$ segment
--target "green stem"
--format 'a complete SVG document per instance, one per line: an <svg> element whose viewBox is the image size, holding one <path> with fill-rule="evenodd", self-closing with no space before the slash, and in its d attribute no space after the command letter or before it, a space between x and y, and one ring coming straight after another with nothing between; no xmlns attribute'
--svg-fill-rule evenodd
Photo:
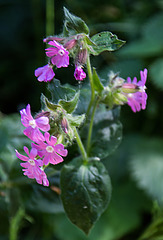
<svg viewBox="0 0 163 240"><path fill-rule="evenodd" d="M10 223L10 227L9 231L10 237L9 235L9 240L17 240L18 238L18 233L22 223L23 218L25 217L25 213L24 209L20 207L16 213L14 217L11 218Z"/></svg>
<svg viewBox="0 0 163 240"><path fill-rule="evenodd" d="M46 36L53 35L54 33L54 0L46 0Z"/></svg>
<svg viewBox="0 0 163 240"><path fill-rule="evenodd" d="M86 152L83 144L80 137L76 128L74 128L75 138L76 136L76 141L80 150L84 160L87 161L87 153Z"/></svg>
<svg viewBox="0 0 163 240"><path fill-rule="evenodd" d="M88 134L87 140L87 144L86 151L87 149L87 154L89 157L89 153L91 140L93 127L94 117L96 110L97 105L99 102L99 98L95 98L97 99L95 100L93 108L90 122Z"/></svg>
<svg viewBox="0 0 163 240"><path fill-rule="evenodd" d="M91 89L91 99L87 110L86 115L88 117L90 111L93 103L94 101L95 96L95 92L93 82L93 77L91 67L90 61L90 57L88 54L87 61L87 67L88 75L90 83Z"/></svg>

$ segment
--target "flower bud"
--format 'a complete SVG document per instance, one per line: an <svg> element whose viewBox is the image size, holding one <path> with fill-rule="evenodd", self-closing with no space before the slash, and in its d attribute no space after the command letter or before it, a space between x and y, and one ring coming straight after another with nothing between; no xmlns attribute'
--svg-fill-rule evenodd
<svg viewBox="0 0 163 240"><path fill-rule="evenodd" d="M68 123L66 118L63 118L61 122L61 126L63 131L67 134L68 134Z"/></svg>
<svg viewBox="0 0 163 240"><path fill-rule="evenodd" d="M42 112L41 112L37 114L36 113L35 119L39 118L40 117L44 117L42 116L47 117L49 118L50 116L50 112L42 110Z"/></svg>
<svg viewBox="0 0 163 240"><path fill-rule="evenodd" d="M87 49L80 49L77 55L75 62L76 65L84 65L86 63L87 59Z"/></svg>
<svg viewBox="0 0 163 240"><path fill-rule="evenodd" d="M52 36L50 36L48 37L43 39L44 44L45 43L49 43L47 42L52 41L54 40L58 42L61 42L65 39L63 38L56 37Z"/></svg>
<svg viewBox="0 0 163 240"><path fill-rule="evenodd" d="M77 40L76 39L72 39L68 41L64 44L64 48L67 50L69 50L76 46L77 42Z"/></svg>

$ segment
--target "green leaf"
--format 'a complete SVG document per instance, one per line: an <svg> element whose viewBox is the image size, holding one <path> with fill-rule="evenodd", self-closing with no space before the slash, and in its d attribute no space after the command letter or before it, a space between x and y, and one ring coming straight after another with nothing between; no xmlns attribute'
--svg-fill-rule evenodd
<svg viewBox="0 0 163 240"><path fill-rule="evenodd" d="M82 230L87 234L88 234L90 230L101 215L105 210L108 205L111 197L111 187L110 178L104 165L99 161L94 159L90 159L88 163L84 164L82 158L76 158L71 162L63 167L61 171L61 197L64 207L66 213L72 223Z"/></svg>
<svg viewBox="0 0 163 240"><path fill-rule="evenodd" d="M77 108L75 112L77 114L82 115L80 114L85 114L87 110L89 103L91 95L90 86L87 84L85 84L80 91L80 96Z"/></svg>
<svg viewBox="0 0 163 240"><path fill-rule="evenodd" d="M81 33L89 34L89 29L85 22L80 18L72 14L64 7L64 16L65 14L64 28L63 32L65 36L72 34L70 35Z"/></svg>
<svg viewBox="0 0 163 240"><path fill-rule="evenodd" d="M62 99L62 100L69 101L74 98L74 97L76 93L76 92L72 87L64 86L61 85L59 80L55 79L49 83L48 86L48 90L50 91L52 99L52 102L58 104L58 101Z"/></svg>
<svg viewBox="0 0 163 240"><path fill-rule="evenodd" d="M95 226L91 231L88 237L84 236L83 232L79 231L64 215L59 215L55 221L55 228L58 238L62 240L114 240L125 239L132 240L137 240L131 237L130 233L138 233L139 229L142 225L142 218L147 211L150 211L151 207L149 200L143 192L137 189L134 182L132 182L127 177L126 182L123 177L123 181L120 180L119 182L113 185L113 189L111 201L108 208L102 215L97 222ZM64 234L66 230L66 235ZM130 236L128 239L128 235Z"/></svg>
<svg viewBox="0 0 163 240"><path fill-rule="evenodd" d="M48 90L50 91L52 99L52 102L50 102L43 94L41 98L41 99L44 105L48 107L50 109L55 111L59 105L60 106L68 113L70 113L74 112L77 106L80 94L80 91L76 92L72 87L64 86L61 85L59 80L55 79L48 85Z"/></svg>
<svg viewBox="0 0 163 240"><path fill-rule="evenodd" d="M158 59L152 63L152 65L150 67L150 72L151 78L153 82L158 88L158 89L162 89L163 91L163 58L159 58L161 59Z"/></svg>
<svg viewBox="0 0 163 240"><path fill-rule="evenodd" d="M79 90L72 99L68 101L64 100L59 100L58 104L62 106L65 111L66 109L67 113L71 113L74 112L77 106L80 94Z"/></svg>
<svg viewBox="0 0 163 240"><path fill-rule="evenodd" d="M114 51L118 49L125 44L125 41L123 41L117 38L117 36L113 34L112 33L107 31L108 32L102 32L95 35L91 37L91 39L96 45L97 46L92 46L90 52L94 55L99 55L101 52L106 51Z"/></svg>
<svg viewBox="0 0 163 240"><path fill-rule="evenodd" d="M118 108L113 110L107 111L100 111L96 113L95 118L94 129L92 137L92 143L90 152L92 156L96 156L102 159L103 158L107 157L118 147L121 142L122 136L122 125L118 119L115 113L116 112L120 112Z"/></svg>
<svg viewBox="0 0 163 240"><path fill-rule="evenodd" d="M54 104L48 100L44 94L42 92L41 96L41 100L42 108L48 110L49 109L53 111L56 111L58 106L59 108L60 106L56 104Z"/></svg>
<svg viewBox="0 0 163 240"><path fill-rule="evenodd" d="M79 115L75 115L73 116L69 114L66 115L68 121L71 126L79 127L83 122L85 119L85 114Z"/></svg>
<svg viewBox="0 0 163 240"><path fill-rule="evenodd" d="M104 87L101 82L99 76L98 76L96 71L94 67L93 70L93 81L95 90L100 93L104 90Z"/></svg>

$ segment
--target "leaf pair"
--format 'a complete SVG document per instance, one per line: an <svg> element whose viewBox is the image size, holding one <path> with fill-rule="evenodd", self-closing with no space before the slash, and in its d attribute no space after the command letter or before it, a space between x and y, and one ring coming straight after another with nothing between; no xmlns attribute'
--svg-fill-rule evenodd
<svg viewBox="0 0 163 240"><path fill-rule="evenodd" d="M66 36L70 36L82 33L86 35L85 38L88 45L89 50L90 54L94 55L98 55L104 51L114 51L118 49L125 44L125 41L123 41L117 38L117 36L108 31L106 31L96 34L90 38L89 35L89 29L85 22L80 18L72 14L65 8L64 9L65 18L64 25L63 34Z"/></svg>

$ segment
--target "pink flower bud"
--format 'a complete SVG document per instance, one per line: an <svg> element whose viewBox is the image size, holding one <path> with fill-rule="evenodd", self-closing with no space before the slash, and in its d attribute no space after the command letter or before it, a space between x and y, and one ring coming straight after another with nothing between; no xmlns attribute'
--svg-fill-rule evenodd
<svg viewBox="0 0 163 240"><path fill-rule="evenodd" d="M86 63L87 59L87 49L80 49L77 55L77 57L75 63L77 65L84 65Z"/></svg>
<svg viewBox="0 0 163 240"><path fill-rule="evenodd" d="M40 117L44 117L42 116L47 117L49 118L50 114L50 112L46 111L41 110L43 111L39 113L35 116L35 120L36 119Z"/></svg>
<svg viewBox="0 0 163 240"><path fill-rule="evenodd" d="M49 43L47 42L52 41L54 40L60 43L61 42L65 39L63 38L56 37L52 36L50 36L48 37L43 39L44 44L45 43Z"/></svg>
<svg viewBox="0 0 163 240"><path fill-rule="evenodd" d="M68 41L63 45L66 50L69 50L76 46L77 42L77 40L73 39L72 39Z"/></svg>
<svg viewBox="0 0 163 240"><path fill-rule="evenodd" d="M63 118L61 122L61 126L63 131L67 134L68 132L68 123L66 119L67 118Z"/></svg>

